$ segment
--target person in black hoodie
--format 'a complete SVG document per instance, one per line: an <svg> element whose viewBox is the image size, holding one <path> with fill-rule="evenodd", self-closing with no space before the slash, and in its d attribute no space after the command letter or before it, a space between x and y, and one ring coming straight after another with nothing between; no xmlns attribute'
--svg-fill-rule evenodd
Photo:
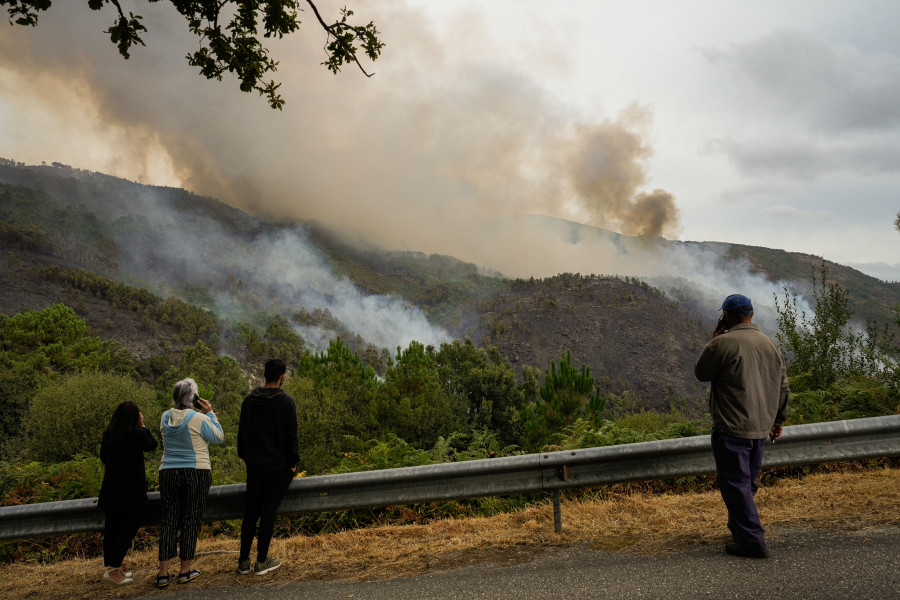
<svg viewBox="0 0 900 600"><path fill-rule="evenodd" d="M241 529L241 540L237 573L250 574L250 553L258 522L257 559L252 571L258 576L281 567L281 561L267 555L273 532L276 512L294 476L299 458L298 428L296 404L293 398L281 389L286 373L285 361L271 358L264 366L265 386L255 388L243 401L240 414L237 449L238 455L246 464L247 474L244 516Z"/></svg>
<svg viewBox="0 0 900 600"><path fill-rule="evenodd" d="M119 584L127 584L133 581L132 574L121 569L124 558L138 530L142 513L148 502L147 487L143 454L157 448L158 442L144 425L143 416L137 404L132 401L124 401L115 409L110 422L102 436L100 456L105 468L97 505L105 510L105 521L103 543L104 562L106 566L104 580Z"/></svg>

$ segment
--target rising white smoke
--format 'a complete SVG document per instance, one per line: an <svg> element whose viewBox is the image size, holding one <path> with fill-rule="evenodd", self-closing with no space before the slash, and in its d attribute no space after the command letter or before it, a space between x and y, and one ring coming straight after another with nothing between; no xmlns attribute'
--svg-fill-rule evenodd
<svg viewBox="0 0 900 600"><path fill-rule="evenodd" d="M297 231L284 230L273 238L258 239L256 245L262 249L255 276L278 290L278 298L284 305L301 307L310 313L316 309L327 310L343 324L366 340L380 348L407 347L412 340L436 346L451 339L447 332L430 324L422 311L399 298L364 294L349 280L336 278L319 253L314 250ZM313 327L300 330L308 340L314 342L322 349L330 338L328 334L318 335Z"/></svg>

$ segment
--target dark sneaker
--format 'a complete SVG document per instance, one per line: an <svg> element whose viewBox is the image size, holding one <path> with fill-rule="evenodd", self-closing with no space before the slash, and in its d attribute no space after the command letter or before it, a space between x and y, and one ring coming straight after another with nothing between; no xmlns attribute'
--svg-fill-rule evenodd
<svg viewBox="0 0 900 600"><path fill-rule="evenodd" d="M239 559L237 569L237 573L241 575L251 574L251 565L249 557L248 559Z"/></svg>
<svg viewBox="0 0 900 600"><path fill-rule="evenodd" d="M725 546L726 553L735 556L755 558L768 558L770 554L769 549L756 548L747 546L737 543L730 543Z"/></svg>
<svg viewBox="0 0 900 600"><path fill-rule="evenodd" d="M282 565L281 561L277 559L269 557L265 560L261 562L257 562L254 567L254 575L262 575L278 568Z"/></svg>

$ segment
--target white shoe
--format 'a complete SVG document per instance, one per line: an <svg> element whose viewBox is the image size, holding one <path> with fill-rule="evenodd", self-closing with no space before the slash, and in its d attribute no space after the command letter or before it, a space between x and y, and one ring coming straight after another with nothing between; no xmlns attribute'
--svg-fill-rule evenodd
<svg viewBox="0 0 900 600"><path fill-rule="evenodd" d="M131 573L124 573L125 577L121 581L117 581L110 576L110 571L105 571L104 574L103 579L112 583L120 585L129 584L133 582L133 578L129 576Z"/></svg>

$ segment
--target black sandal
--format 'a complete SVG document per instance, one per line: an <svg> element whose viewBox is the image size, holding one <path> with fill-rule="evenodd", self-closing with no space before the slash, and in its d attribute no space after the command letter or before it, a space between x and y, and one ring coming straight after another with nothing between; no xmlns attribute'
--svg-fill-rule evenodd
<svg viewBox="0 0 900 600"><path fill-rule="evenodd" d="M155 584L157 588L162 588L166 587L169 583L170 577L167 575L163 576L157 576Z"/></svg>
<svg viewBox="0 0 900 600"><path fill-rule="evenodd" d="M187 572L179 574L176 583L181 584L187 583L191 581L203 573L198 570L192 569Z"/></svg>

